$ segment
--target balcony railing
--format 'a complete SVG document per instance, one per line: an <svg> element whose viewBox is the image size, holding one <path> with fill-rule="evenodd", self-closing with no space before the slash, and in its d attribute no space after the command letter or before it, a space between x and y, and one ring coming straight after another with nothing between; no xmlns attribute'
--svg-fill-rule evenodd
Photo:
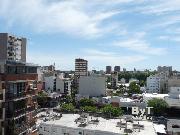
<svg viewBox="0 0 180 135"><path fill-rule="evenodd" d="M28 112L35 111L36 110L35 106L30 106L32 107L29 107L25 110Z"/></svg>
<svg viewBox="0 0 180 135"><path fill-rule="evenodd" d="M13 111L14 112L8 111L6 113L6 117L9 118L18 117L22 115L25 115L26 111L25 107L24 109L21 109Z"/></svg>
<svg viewBox="0 0 180 135"><path fill-rule="evenodd" d="M8 100L19 99L27 97L26 96L24 92L19 94L7 93L5 95L5 99Z"/></svg>
<svg viewBox="0 0 180 135"><path fill-rule="evenodd" d="M15 125L14 130L15 135L16 134L20 134L27 131L28 129L28 125L26 124L23 124L19 125Z"/></svg>

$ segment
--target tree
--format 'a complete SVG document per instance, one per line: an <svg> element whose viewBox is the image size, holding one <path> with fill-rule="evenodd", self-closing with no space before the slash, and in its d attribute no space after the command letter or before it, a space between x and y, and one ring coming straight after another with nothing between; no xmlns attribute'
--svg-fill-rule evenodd
<svg viewBox="0 0 180 135"><path fill-rule="evenodd" d="M94 101L91 99L84 98L79 101L79 105L82 107L87 106L94 106Z"/></svg>
<svg viewBox="0 0 180 135"><path fill-rule="evenodd" d="M135 82L131 82L129 86L129 90L128 93L131 94L137 94L141 93L140 88L140 86Z"/></svg>
<svg viewBox="0 0 180 135"><path fill-rule="evenodd" d="M152 98L154 99L152 99L148 101L148 105L149 107L153 107L153 112L155 116L159 116L164 114L165 110L168 108L168 104L162 99Z"/></svg>
<svg viewBox="0 0 180 135"><path fill-rule="evenodd" d="M104 115L108 117L114 116L112 117L117 117L121 115L122 115L123 111L121 109L117 107L113 107L112 105L105 105L101 110Z"/></svg>
<svg viewBox="0 0 180 135"><path fill-rule="evenodd" d="M75 108L72 103L67 103L69 104L62 104L61 109L62 111L67 112L73 112Z"/></svg>
<svg viewBox="0 0 180 135"><path fill-rule="evenodd" d="M47 93L46 93L42 91L38 93L37 98L38 105L42 106L40 107L45 107L48 100L48 96Z"/></svg>
<svg viewBox="0 0 180 135"><path fill-rule="evenodd" d="M139 83L139 84L141 87L145 86L145 81L143 80L142 79Z"/></svg>
<svg viewBox="0 0 180 135"><path fill-rule="evenodd" d="M94 113L97 112L97 108L94 106L83 106L85 107L81 107L81 111L82 110L86 112L90 112Z"/></svg>
<svg viewBox="0 0 180 135"><path fill-rule="evenodd" d="M70 95L66 95L65 98L64 98L66 103L72 103L73 101L72 97Z"/></svg>

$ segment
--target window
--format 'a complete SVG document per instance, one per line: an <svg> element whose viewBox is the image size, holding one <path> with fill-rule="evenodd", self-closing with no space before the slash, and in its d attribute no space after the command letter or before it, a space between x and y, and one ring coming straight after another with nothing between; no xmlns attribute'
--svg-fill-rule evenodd
<svg viewBox="0 0 180 135"><path fill-rule="evenodd" d="M37 67L27 67L27 73L37 73Z"/></svg>
<svg viewBox="0 0 180 135"><path fill-rule="evenodd" d="M3 93L1 93L0 96L0 100L3 100Z"/></svg>

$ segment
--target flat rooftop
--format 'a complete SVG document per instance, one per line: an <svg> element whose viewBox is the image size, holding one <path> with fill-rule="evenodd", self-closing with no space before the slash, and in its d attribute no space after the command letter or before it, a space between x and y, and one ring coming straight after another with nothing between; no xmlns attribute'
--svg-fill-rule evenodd
<svg viewBox="0 0 180 135"><path fill-rule="evenodd" d="M107 132L115 134L125 134L124 131L125 128L121 128L117 126L117 123L120 122L120 119L106 119L99 117L93 117L89 116L87 119L88 124L84 127L79 127L80 122L76 123L75 120L79 118L81 116L78 114L62 114L62 116L59 120L51 119L49 115L50 120L49 120L45 122L39 119L38 118L38 123L41 125L49 125L65 127L70 128L80 129L85 130L83 129L97 131ZM142 121L136 121L134 119L133 123L128 122L127 125L127 129L130 129L134 131L130 134L137 135L156 135L155 128L154 130L153 124L152 122L144 120ZM139 129L133 129L133 124L138 124L138 122L139 122L140 125L144 125L144 129L140 129L140 132ZM99 123L91 123L92 118L93 120L98 119L99 121ZM121 122L125 123L125 120L123 119L121 119ZM48 118L47 116L46 118Z"/></svg>
<svg viewBox="0 0 180 135"><path fill-rule="evenodd" d="M180 119L168 119L167 126L167 128L168 132L179 133L180 133Z"/></svg>

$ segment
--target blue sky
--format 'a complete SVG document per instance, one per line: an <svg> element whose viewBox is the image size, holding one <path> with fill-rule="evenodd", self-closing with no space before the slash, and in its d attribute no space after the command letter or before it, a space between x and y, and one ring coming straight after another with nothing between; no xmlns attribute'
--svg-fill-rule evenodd
<svg viewBox="0 0 180 135"><path fill-rule="evenodd" d="M56 63L56 68L62 70L74 70L74 58L83 58L89 60L89 69L105 69L105 65L119 65L124 68L131 69L135 67L140 70L147 69L154 69L159 65L172 65L175 70L180 70L180 6L180 0L90 0L92 1L86 0L0 0L0 32L8 32L20 36L27 37L28 41L27 54L27 58L28 62L32 62L41 65L47 65Z"/></svg>

